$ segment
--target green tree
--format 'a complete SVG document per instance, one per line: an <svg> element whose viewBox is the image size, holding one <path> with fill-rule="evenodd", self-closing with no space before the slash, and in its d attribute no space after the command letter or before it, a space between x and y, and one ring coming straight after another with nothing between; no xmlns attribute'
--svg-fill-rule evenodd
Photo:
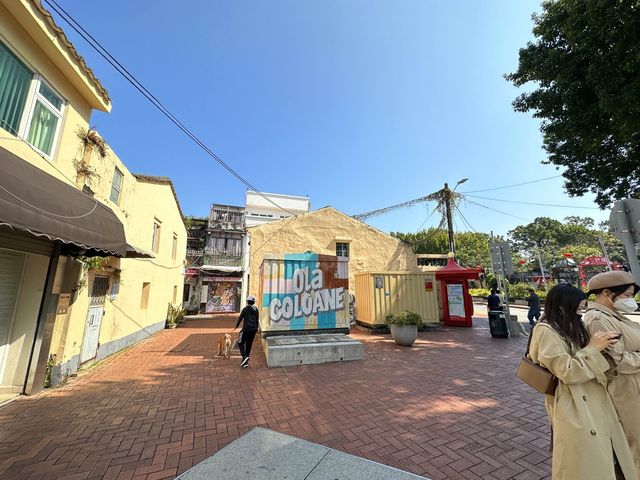
<svg viewBox="0 0 640 480"><path fill-rule="evenodd" d="M462 266L471 267L481 265L486 268L491 265L488 243L488 235L484 233L470 232L456 232L454 236L458 261ZM405 233L395 232L391 234L411 245L416 253L421 254L444 254L449 252L447 231L433 227L416 233Z"/></svg>
<svg viewBox="0 0 640 480"><path fill-rule="evenodd" d="M538 87L518 96L513 103L514 110L524 112L532 111L535 118L542 119L541 129L548 158L544 163L566 168L563 174L567 192L572 196L581 196L590 191L596 194L596 202L604 209L617 199L640 195L640 6L637 0L547 0L542 3L542 13L533 16L535 41L520 49L518 69L505 77L518 87L534 82Z"/></svg>
<svg viewBox="0 0 640 480"><path fill-rule="evenodd" d="M539 268L537 264L537 245L546 266L553 265L564 258L563 253L572 253L575 261L579 263L587 256L602 254L599 242L599 237L603 238L604 243L611 260L624 262L624 249L622 245L611 233L591 228L595 222L587 217L566 217L564 223L545 217L538 217L530 224L518 226L509 232L514 248L522 257L531 261Z"/></svg>

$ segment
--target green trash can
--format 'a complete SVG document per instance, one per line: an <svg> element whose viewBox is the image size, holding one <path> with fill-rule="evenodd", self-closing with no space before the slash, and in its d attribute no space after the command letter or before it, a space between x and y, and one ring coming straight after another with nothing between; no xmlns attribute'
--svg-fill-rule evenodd
<svg viewBox="0 0 640 480"><path fill-rule="evenodd" d="M493 310L488 311L489 320L489 324L491 336L494 338L508 338L509 334L508 333L505 315L504 311Z"/></svg>

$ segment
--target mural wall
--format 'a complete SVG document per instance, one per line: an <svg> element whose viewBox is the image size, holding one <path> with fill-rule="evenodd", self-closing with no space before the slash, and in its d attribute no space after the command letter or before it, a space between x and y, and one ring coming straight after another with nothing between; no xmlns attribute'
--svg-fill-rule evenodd
<svg viewBox="0 0 640 480"><path fill-rule="evenodd" d="M240 283L233 281L222 281L215 279L209 279L205 278L208 284L207 292L206 313L215 313L222 312L231 313L239 311L239 289Z"/></svg>
<svg viewBox="0 0 640 480"><path fill-rule="evenodd" d="M344 328L349 328L349 313L348 309L349 279L348 258L310 253L288 254L264 257L260 270L260 324L263 332L281 330L310 330Z"/></svg>

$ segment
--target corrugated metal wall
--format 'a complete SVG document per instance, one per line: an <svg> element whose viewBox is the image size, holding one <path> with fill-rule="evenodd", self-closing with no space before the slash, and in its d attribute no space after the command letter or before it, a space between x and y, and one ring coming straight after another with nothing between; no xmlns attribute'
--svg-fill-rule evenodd
<svg viewBox="0 0 640 480"><path fill-rule="evenodd" d="M426 273L383 272L379 273L365 273L356 275L356 299L357 319L365 324L374 325L384 324L386 315L390 313L398 313L407 310L420 314L424 323L438 323L439 319L438 310L436 281L434 273Z"/></svg>

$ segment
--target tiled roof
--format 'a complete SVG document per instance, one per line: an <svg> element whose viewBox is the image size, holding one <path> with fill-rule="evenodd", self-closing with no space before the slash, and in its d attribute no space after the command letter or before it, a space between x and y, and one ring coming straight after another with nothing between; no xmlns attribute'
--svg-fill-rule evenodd
<svg viewBox="0 0 640 480"><path fill-rule="evenodd" d="M84 59L77 51L74 45L69 41L64 32L56 23L49 11L44 8L40 0L30 0L31 3L37 11L41 13L47 23L52 29L57 37L65 47L69 53L78 63L81 69L90 79L106 103L110 104L111 100L106 89L96 77L91 69L87 65Z"/></svg>

